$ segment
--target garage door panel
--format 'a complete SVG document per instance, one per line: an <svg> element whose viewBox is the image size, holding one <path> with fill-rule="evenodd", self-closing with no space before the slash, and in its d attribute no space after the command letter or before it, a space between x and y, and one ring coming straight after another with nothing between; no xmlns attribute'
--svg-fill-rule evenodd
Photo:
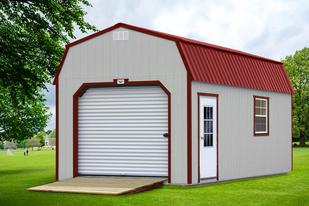
<svg viewBox="0 0 309 206"><path fill-rule="evenodd" d="M111 97L116 97L120 95L123 95L124 97L131 96L142 96L140 97L146 96L150 96L155 94L157 95L161 95L161 91L156 88L159 88L155 86L153 87L148 87L146 91L145 88L146 87L135 87L134 89L134 93L131 93L133 87L111 87L104 91L104 95L103 93L100 93L101 88L91 88L91 91L87 91L87 94L85 94L86 97L97 96L102 96L103 98L113 96Z"/></svg>
<svg viewBox="0 0 309 206"><path fill-rule="evenodd" d="M156 148L149 149L145 148L145 149L128 148L122 149L124 148L104 148L104 152L103 149L95 149L97 148L87 149L81 148L79 152L79 154L81 154L85 152L90 153L103 153L101 154L108 153L126 153L135 154L140 153L138 154L147 153L154 153L152 154L165 152L168 150L164 149L160 149Z"/></svg>
<svg viewBox="0 0 309 206"><path fill-rule="evenodd" d="M110 145L105 144L104 146L93 146L87 145L80 147L80 151L100 151L103 149L108 151L109 150L115 150L117 153L120 149L120 151L131 151L133 150L135 152L144 152L155 150L154 152L161 151L166 151L166 149L161 147L165 147L167 145L165 144L155 145L151 146L145 144L137 145L136 143L134 147L133 145L135 144L127 144L129 143L121 144L121 147L119 143L117 144L108 144Z"/></svg>
<svg viewBox="0 0 309 206"><path fill-rule="evenodd" d="M93 124L93 123L84 122L79 125L81 131L85 130L89 128L95 128L99 126L101 128L109 128L120 127L125 129L128 128L144 128L149 129L149 130L153 128L156 130L158 129L156 128L161 128L166 129L165 124L167 123L165 122L155 122L148 124L150 123L144 122L139 123L135 122L127 122L119 123L121 122L107 123L101 123L99 120L98 122Z"/></svg>
<svg viewBox="0 0 309 206"><path fill-rule="evenodd" d="M80 125L78 134L81 134L89 132L102 132L102 134L111 132L115 132L115 128L117 129L116 133L118 130L121 135L123 131L128 132L128 134L136 132L136 134L144 133L147 134L153 133L156 134L161 134L160 137L163 138L163 135L167 130L168 129L158 123L153 123L154 126L142 124L139 125L141 126L133 125L129 125L117 124L119 125L113 124L107 124L103 125L101 124L92 125L82 124Z"/></svg>
<svg viewBox="0 0 309 206"><path fill-rule="evenodd" d="M120 105L122 104L121 101L125 101L130 104L136 104L136 97L116 98L103 98L97 97L95 98L89 98L85 100L80 101L80 104L83 105L107 105L115 102L115 100L119 101L120 102L116 105ZM147 104L147 103L151 103L153 102L157 103L161 103L163 104L167 102L166 98L165 98L153 96L151 97L146 97L148 98L142 97L138 99L141 101L142 101ZM103 100L104 102L101 101Z"/></svg>
<svg viewBox="0 0 309 206"><path fill-rule="evenodd" d="M87 173L87 175L110 175L112 176L117 175L122 176L120 175L127 176L156 176L161 177L165 176L166 172L167 171L155 171L157 175L153 175L153 172L148 170L149 171L141 170L137 171L137 170L132 171L128 171L125 173L121 173L117 172L120 170L108 170L110 171L105 170L105 172L99 172L95 169L91 170L86 170L88 171L81 170L81 173Z"/></svg>
<svg viewBox="0 0 309 206"><path fill-rule="evenodd" d="M129 138L133 137L140 138L146 137L144 138L162 138L162 133L161 131L157 132L149 131L151 132L146 131L142 131L138 133L136 132L132 132L114 131L109 131L103 132L93 131L94 133L87 132L83 133L85 134L79 133L79 137L80 135L82 139L83 136L87 137L92 136L95 138L100 138L100 136L105 137L103 138L110 137L112 138L117 137Z"/></svg>
<svg viewBox="0 0 309 206"><path fill-rule="evenodd" d="M158 104L155 103L151 104L133 105L132 103L131 106L128 102L128 104L116 105L84 105L79 107L81 110L82 108L84 113L85 112L96 110L98 112L102 112L102 113L110 110L114 111L115 109L123 111L133 111L131 110L138 112L140 111L143 112L146 110L150 110L150 111L154 109L155 111L159 110L158 111L162 110L163 111L167 110L167 106L166 105L162 105L162 103Z"/></svg>
<svg viewBox="0 0 309 206"><path fill-rule="evenodd" d="M105 138L113 138L111 139L121 138L132 139L130 138L143 139L147 139L151 140L153 139L158 140L158 137L161 137L161 131L160 134L152 134L154 135L146 134L129 134L125 133L121 134L90 134L80 135L81 137L85 136L88 137L84 139L82 138L79 140L81 141L85 140L86 142L89 138L90 142L93 139L98 139L104 141ZM163 138L162 140L164 140Z"/></svg>
<svg viewBox="0 0 309 206"><path fill-rule="evenodd" d="M93 121L100 120L120 120L129 120L127 121L142 120L146 121L149 120L166 120L166 117L162 116L162 114L154 113L137 113L139 114L133 113L126 113L125 115L122 113L107 113L103 114L94 113L85 115L83 114L79 114L79 116L78 121L82 121L95 120Z"/></svg>
<svg viewBox="0 0 309 206"><path fill-rule="evenodd" d="M143 148L150 147L149 142L154 146L150 148L159 147L164 147L168 144L163 141L157 142L159 141L150 141L145 140L137 141L139 140L131 141L132 140L126 141L127 140L125 139L124 139L120 141L113 141L115 140L109 141L108 140L104 142L103 141L101 145L99 145L94 141L89 142L85 143L85 141L80 144L83 145L79 147L85 149L86 149L110 147L114 146L118 148L124 147L129 148L131 148L131 146L140 147L145 147ZM124 142L125 140L125 143L122 142ZM105 146L100 146L103 145ZM119 146L120 145L122 146Z"/></svg>
<svg viewBox="0 0 309 206"><path fill-rule="evenodd" d="M109 113L101 114L95 113L89 114L85 113L83 114L79 114L79 118L77 119L81 119L85 118L86 119L91 117L98 118L115 118L113 119L121 118L125 118L123 119L130 118L139 118L139 119L143 118L147 119L150 117L154 118L152 119L159 118L165 118L163 115L157 112L150 112L148 113L137 113L139 114L133 113L126 114L122 113L113 113L107 114ZM164 114L167 112L161 112Z"/></svg>
<svg viewBox="0 0 309 206"><path fill-rule="evenodd" d="M145 124L149 124L153 125L157 123L165 124L163 125L165 126L168 121L167 119L147 119L145 120L141 119L135 120L137 119L132 119L114 120L106 120L96 119L97 120L88 119L86 120L81 120L79 121L79 125L93 125L102 124L106 125L113 124L139 124L137 125Z"/></svg>
<svg viewBox="0 0 309 206"><path fill-rule="evenodd" d="M80 106L82 107L86 107L91 106L103 108L104 107L108 107L112 106L120 108L128 106L137 106L141 103L137 102L136 103L136 98L131 99L133 100L128 101L127 99L118 100L116 100L120 102L110 101L102 100L105 102L100 101L94 102L95 101L84 102L80 102ZM138 99L143 102L143 105L147 106L160 105L166 107L166 106L167 101L165 100L153 100L154 98L151 100L147 100L147 101Z"/></svg>
<svg viewBox="0 0 309 206"><path fill-rule="evenodd" d="M124 158L124 157L123 153L127 153L126 152L120 153L122 152L116 153L118 152L111 153L113 152L88 152L90 153L86 156L92 159L93 158L103 158L104 160L105 156L107 158L111 158L115 157ZM149 157L153 158L162 157L167 158L167 154L157 153L151 153L146 154L138 153L129 153L124 156L129 157L138 158ZM85 156L84 154L78 153L79 156Z"/></svg>
<svg viewBox="0 0 309 206"><path fill-rule="evenodd" d="M81 142L81 144L80 148L95 148L93 147L102 148L108 146L129 147L135 146L137 146L146 148L147 146L152 148L156 146L166 146L167 144L166 142L162 141L152 141L151 144L153 146L149 146L149 141L147 140L141 141L137 140L133 141L131 140L123 139L122 141L118 141L110 140L111 141L105 140L107 141L102 142L104 146L97 146L99 145L95 142L94 141L90 142ZM119 146L120 144L121 142L121 146Z"/></svg>
<svg viewBox="0 0 309 206"><path fill-rule="evenodd" d="M81 159L80 162L82 164L98 164L96 163L104 164L108 164L106 163L113 164L118 164L120 163L125 164L129 163L136 164L147 164L149 160L150 159L139 159L135 158L119 159L113 159L107 158L109 159L97 159L99 160L93 159ZM162 160L158 160L153 158L152 160L153 164L165 164L166 162L162 157ZM164 165L163 166L164 168Z"/></svg>
<svg viewBox="0 0 309 206"><path fill-rule="evenodd" d="M116 173L120 174L124 174L127 172L132 172L136 171L137 172L146 171L150 172L155 171L163 172L168 171L164 168L160 167L158 167L158 165L120 165L112 165L100 166L94 165L93 167L89 166L90 167L86 170L97 170L98 172L103 171L118 171L116 170L120 171ZM125 172L120 172L123 171Z"/></svg>
<svg viewBox="0 0 309 206"><path fill-rule="evenodd" d="M136 116L140 115L147 116L151 115L152 112L155 112L157 116L160 115L165 115L163 114L167 112L167 109L163 109L160 108L156 109L140 109L139 111L135 110L124 110L110 109L105 111L105 114L110 114L112 115L117 114L120 116L125 116L130 115L130 114L127 113L131 113L131 117L132 116ZM80 113L82 114L86 114L90 116L92 115L96 116L97 115L101 115L95 110L87 110L89 111L84 111Z"/></svg>
<svg viewBox="0 0 309 206"><path fill-rule="evenodd" d="M88 175L123 175L146 176L167 176L168 168L168 139L162 135L168 131L168 97L161 88L157 86L140 87L121 87L99 88L90 88L79 98L78 105L78 168L79 174Z"/></svg>

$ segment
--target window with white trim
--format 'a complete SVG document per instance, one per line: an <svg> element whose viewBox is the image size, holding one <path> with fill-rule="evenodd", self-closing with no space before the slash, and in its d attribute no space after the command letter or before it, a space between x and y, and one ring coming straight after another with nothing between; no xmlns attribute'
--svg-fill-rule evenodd
<svg viewBox="0 0 309 206"><path fill-rule="evenodd" d="M269 98L267 97L262 97L254 96L254 134L257 135L268 135L269 131L269 120L268 122L269 114Z"/></svg>

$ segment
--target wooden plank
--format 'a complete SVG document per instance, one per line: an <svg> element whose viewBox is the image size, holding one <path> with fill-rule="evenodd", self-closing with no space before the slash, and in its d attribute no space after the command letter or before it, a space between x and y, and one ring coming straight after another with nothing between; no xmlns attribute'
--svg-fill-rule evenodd
<svg viewBox="0 0 309 206"><path fill-rule="evenodd" d="M156 178L134 177L76 177L78 178L67 179L69 180L60 181L44 185L34 187L27 189L30 191L58 192L80 193L93 194L106 194L110 195L131 194L159 187L166 181L166 178Z"/></svg>

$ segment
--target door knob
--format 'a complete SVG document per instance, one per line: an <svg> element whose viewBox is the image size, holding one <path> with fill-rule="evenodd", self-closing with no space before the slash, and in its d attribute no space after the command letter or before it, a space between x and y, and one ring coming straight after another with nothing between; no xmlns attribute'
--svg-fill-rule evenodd
<svg viewBox="0 0 309 206"><path fill-rule="evenodd" d="M163 137L167 138L168 137L168 133L164 133L163 136Z"/></svg>

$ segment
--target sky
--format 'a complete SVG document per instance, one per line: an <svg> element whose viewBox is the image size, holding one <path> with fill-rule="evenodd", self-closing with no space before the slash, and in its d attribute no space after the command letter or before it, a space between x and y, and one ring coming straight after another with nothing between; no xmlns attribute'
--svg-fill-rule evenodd
<svg viewBox="0 0 309 206"><path fill-rule="evenodd" d="M278 60L284 59L285 56L293 54L297 50L309 45L309 0L151 0L89 0L93 7L84 8L87 12L86 19L88 22L94 25L100 30L120 22L131 24L168 33L195 39L235 49ZM55 128L55 94L53 85L47 85L48 90L45 94L50 111L53 115L50 119L46 129L51 129ZM77 39L81 38L90 34L84 34L76 29L75 34Z"/></svg>

